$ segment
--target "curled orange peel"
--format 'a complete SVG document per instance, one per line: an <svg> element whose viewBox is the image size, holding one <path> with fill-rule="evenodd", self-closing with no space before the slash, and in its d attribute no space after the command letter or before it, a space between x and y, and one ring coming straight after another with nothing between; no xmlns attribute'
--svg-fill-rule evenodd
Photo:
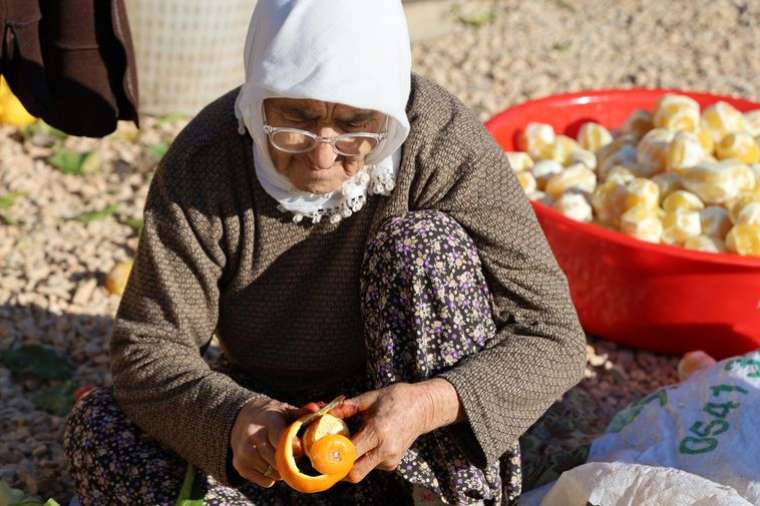
<svg viewBox="0 0 760 506"><path fill-rule="evenodd" d="M320 472L328 471L330 473L317 476L310 476L301 472L298 467L293 452L293 443L305 420L314 418L310 415L304 415L290 425L281 437L275 452L275 460L280 477L292 488L302 493L313 493L325 491L347 476L353 466L356 456L356 452L354 446L348 438L341 434L328 434L319 439L312 444L308 455L314 468Z"/></svg>

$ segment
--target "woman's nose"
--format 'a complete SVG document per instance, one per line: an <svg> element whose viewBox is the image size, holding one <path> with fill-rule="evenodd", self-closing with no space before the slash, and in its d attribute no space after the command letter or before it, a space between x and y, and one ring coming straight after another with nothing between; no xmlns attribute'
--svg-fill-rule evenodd
<svg viewBox="0 0 760 506"><path fill-rule="evenodd" d="M338 155L331 144L324 142L319 142L313 152L314 164L321 169L327 169L333 166ZM337 132L331 128L321 128L317 133L317 135L328 138L335 136Z"/></svg>

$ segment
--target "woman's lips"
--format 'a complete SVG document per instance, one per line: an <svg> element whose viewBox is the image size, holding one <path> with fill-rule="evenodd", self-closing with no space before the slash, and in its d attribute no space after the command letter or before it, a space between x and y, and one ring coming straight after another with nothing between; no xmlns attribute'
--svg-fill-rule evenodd
<svg viewBox="0 0 760 506"><path fill-rule="evenodd" d="M306 167L311 177L321 178L328 177L332 174L332 169L335 167L322 168L310 165Z"/></svg>

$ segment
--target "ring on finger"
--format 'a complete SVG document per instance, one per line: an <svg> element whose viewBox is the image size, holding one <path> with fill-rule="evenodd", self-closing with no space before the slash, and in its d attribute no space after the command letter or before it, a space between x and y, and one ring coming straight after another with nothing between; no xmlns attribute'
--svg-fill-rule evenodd
<svg viewBox="0 0 760 506"><path fill-rule="evenodd" d="M263 475L269 478L272 478L273 480L274 476L275 470L271 464L267 466L267 468L263 473Z"/></svg>

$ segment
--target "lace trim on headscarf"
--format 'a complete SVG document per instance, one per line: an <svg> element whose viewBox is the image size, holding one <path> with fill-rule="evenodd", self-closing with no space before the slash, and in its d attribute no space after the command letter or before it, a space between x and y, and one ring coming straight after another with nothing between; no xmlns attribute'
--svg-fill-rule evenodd
<svg viewBox="0 0 760 506"><path fill-rule="evenodd" d="M288 210L281 203L276 208L283 213L291 213L293 223L301 223L304 218L310 219L314 224L320 223L323 219L329 220L329 222L335 224L361 210L367 202L368 195L378 195L389 196L395 187L395 181L392 168L375 165L366 165L355 175L344 183L338 191L341 197L336 204L322 206L310 214Z"/></svg>

